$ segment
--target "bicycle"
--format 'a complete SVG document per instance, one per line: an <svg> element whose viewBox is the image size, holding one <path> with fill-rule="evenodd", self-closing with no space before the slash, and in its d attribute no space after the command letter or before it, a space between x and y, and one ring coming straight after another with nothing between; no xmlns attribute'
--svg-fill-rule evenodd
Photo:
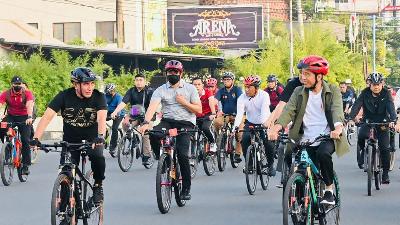
<svg viewBox="0 0 400 225"><path fill-rule="evenodd" d="M248 130L239 130L238 132L250 132L250 145L247 149L245 161L245 171L244 169L246 180L246 186L248 191L250 195L253 195L256 189L257 183L257 176L259 176L260 181L262 189L265 190L267 189L269 183L268 168L268 164L267 157L265 153L265 147L261 138L259 131L265 131L265 128L260 125L250 125Z"/></svg>
<svg viewBox="0 0 400 225"><path fill-rule="evenodd" d="M210 144L208 140L208 139L204 133L200 128L196 127L197 132L192 135L191 138L191 155L189 159L190 163L191 171L191 176L192 180L196 175L198 166L198 163L202 160L205 173L209 176L211 176L215 173L216 169L216 156L210 150ZM197 120L198 122L206 119L202 118L198 118Z"/></svg>
<svg viewBox="0 0 400 225"><path fill-rule="evenodd" d="M346 135L347 142L348 142L350 146L353 146L356 142L357 144L357 130L355 124L351 123L347 123L350 121L347 119L344 120L345 124L344 126L347 134Z"/></svg>
<svg viewBox="0 0 400 225"><path fill-rule="evenodd" d="M370 197L372 193L372 180L374 179L375 186L376 190L380 190L382 182L382 175L383 169L381 160L380 155L380 150L378 146L378 141L376 137L376 132L377 126L388 126L390 122L377 123L373 123L366 121L367 122L357 124L360 125L365 124L369 126L369 132L367 142L367 147L362 150L360 150L364 152L363 156L364 160L364 169L367 173L367 192Z"/></svg>
<svg viewBox="0 0 400 225"><path fill-rule="evenodd" d="M107 127L106 126L105 142L104 149L110 148L111 137L112 131L112 125L111 125L108 123L106 123ZM121 128L118 128L118 135L117 142L117 144L119 139L123 137L123 132ZM114 158L116 157L115 152L113 152L109 149L109 152L113 159ZM106 121L108 121L112 120L112 118L107 116ZM119 119L122 117L118 117L115 119Z"/></svg>
<svg viewBox="0 0 400 225"><path fill-rule="evenodd" d="M83 225L98 225L103 224L103 203L95 204L92 197L93 193L93 173L90 169L85 173L85 167L87 159L87 151L93 151L91 143L84 141L81 143L70 143L63 141L52 144L41 144L40 149L46 152L63 152L65 154L62 154L63 159L59 166L59 172L53 187L51 202L51 224L53 225L66 224L73 225L78 223L78 219L83 220ZM79 151L81 158L81 169L72 162L71 152ZM62 151L57 150L58 148L62 148ZM51 150L48 148L55 148L55 150Z"/></svg>
<svg viewBox="0 0 400 225"><path fill-rule="evenodd" d="M230 161L233 168L237 168L239 164L235 162L235 157L234 159L235 152L235 148L234 143L235 139L233 135L232 137L230 134L232 130L233 125L233 121L229 121L231 116L235 116L237 114L225 114L223 115L224 119L224 124L220 131L221 138L218 146L217 153L217 158L218 168L220 172L224 171L226 167L226 158L229 154Z"/></svg>
<svg viewBox="0 0 400 225"><path fill-rule="evenodd" d="M158 162L156 178L156 192L157 202L159 210L162 214L168 213L171 206L172 191L174 191L175 196L175 200L178 206L181 207L185 206L186 201L181 199L182 185L182 179L176 151L175 150L176 146L176 142L175 140L178 135L182 133L193 133L198 131L196 129L190 130L183 129L179 130L175 129L165 130L167 129L159 130L150 130L145 133L150 134L162 134L163 136L161 143L163 144L160 150L160 157Z"/></svg>
<svg viewBox="0 0 400 225"><path fill-rule="evenodd" d="M307 149L310 146L314 143L330 139L329 135L321 135L311 142L297 143L291 140L296 146L293 152L293 160L292 167L294 168L294 172L288 180L284 190L283 209L283 224L286 225L290 224L299 225L307 224L308 225L314 224L317 219L320 225L324 225L333 224L338 225L340 220L340 208L341 204L340 197L340 191L338 178L335 172L333 181L334 189L335 205L329 206L325 204L321 204L321 200L323 195L323 191L326 187L319 170L310 158Z"/></svg>
<svg viewBox="0 0 400 225"><path fill-rule="evenodd" d="M26 125L26 122L1 122L1 129L8 129L4 138L4 143L1 148L0 157L0 172L2 181L5 186L9 186L13 182L13 178L15 169L17 169L18 179L19 177L20 182L26 182L28 178L28 175L22 173L22 166L23 168L22 159L22 146L21 135L18 128L18 125Z"/></svg>
<svg viewBox="0 0 400 225"><path fill-rule="evenodd" d="M138 118L129 119L129 125L127 131L118 144L117 149L117 153L118 163L120 168L123 172L127 172L132 167L134 158L139 159L137 158L143 157L143 143L142 136L138 130L131 123L135 121L140 121L144 118L140 117L136 117ZM144 165L145 168L148 169L152 168L155 158L153 153L151 153L147 164Z"/></svg>
<svg viewBox="0 0 400 225"><path fill-rule="evenodd" d="M276 167L276 171L281 173L280 183L281 184L276 186L279 188L284 188L288 179L290 175L290 169L285 161L285 151L286 145L288 142L288 134L283 131L280 131L278 135L278 139L275 143L274 149L275 159L277 159Z"/></svg>

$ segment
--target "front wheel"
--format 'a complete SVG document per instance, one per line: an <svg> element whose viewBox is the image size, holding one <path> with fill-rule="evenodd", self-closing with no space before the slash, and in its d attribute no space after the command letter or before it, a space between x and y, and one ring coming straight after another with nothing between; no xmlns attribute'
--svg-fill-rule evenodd
<svg viewBox="0 0 400 225"><path fill-rule="evenodd" d="M372 146L368 145L366 155L367 153L367 175L368 173L367 180L367 188L368 196L371 196L372 183L373 169L373 159L372 161L373 155Z"/></svg>
<svg viewBox="0 0 400 225"><path fill-rule="evenodd" d="M226 149L228 153L229 151L230 160L232 168L237 168L239 164L240 163L236 163L235 158L235 150L233 142L235 141L233 136L229 136L228 138Z"/></svg>
<svg viewBox="0 0 400 225"><path fill-rule="evenodd" d="M179 207L181 207L185 206L186 202L186 200L182 200L181 198L182 188L182 178L180 170L179 164L176 164L176 170L175 179L173 179L173 183L175 198L176 202Z"/></svg>
<svg viewBox="0 0 400 225"><path fill-rule="evenodd" d="M118 163L120 168L123 172L127 172L132 167L134 155L134 150L132 146L134 144L128 138L127 136L124 136L118 145L117 155L118 159Z"/></svg>
<svg viewBox="0 0 400 225"><path fill-rule="evenodd" d="M203 165L205 173L209 176L211 176L215 173L216 169L216 156L210 152L210 145L207 140L204 139L203 142L204 153L203 154Z"/></svg>
<svg viewBox="0 0 400 225"><path fill-rule="evenodd" d="M225 149L226 143L226 136L225 133L221 139L220 143L218 147L217 154L217 158L218 168L220 172L223 172L225 170L226 166L226 153Z"/></svg>
<svg viewBox="0 0 400 225"><path fill-rule="evenodd" d="M157 172L156 177L156 194L158 207L161 213L164 214L168 212L170 208L171 204L172 188L172 177L170 176L176 176L175 171L171 171L171 158L166 154L162 154L158 162Z"/></svg>
<svg viewBox="0 0 400 225"><path fill-rule="evenodd" d="M59 174L54 184L52 193L51 204L51 224L54 225L64 224L69 225L73 225L77 224L76 207L75 199L71 186L72 181L69 177L64 174Z"/></svg>
<svg viewBox="0 0 400 225"><path fill-rule="evenodd" d="M247 189L250 195L253 195L256 189L257 183L257 169L256 165L257 165L256 159L257 161L255 147L252 145L250 145L247 149L246 157L245 170L246 183Z"/></svg>
<svg viewBox="0 0 400 225"><path fill-rule="evenodd" d="M14 174L14 167L12 153L12 144L8 142L5 142L2 146L0 154L0 169L1 179L4 185L8 186L12 183Z"/></svg>

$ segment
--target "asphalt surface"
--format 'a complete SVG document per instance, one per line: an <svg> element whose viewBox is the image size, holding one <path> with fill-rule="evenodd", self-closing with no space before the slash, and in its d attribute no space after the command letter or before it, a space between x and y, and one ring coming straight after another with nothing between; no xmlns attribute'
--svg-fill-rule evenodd
<svg viewBox="0 0 400 225"><path fill-rule="evenodd" d="M146 169L135 161L135 165L129 172L124 173L119 169L117 160L112 158L106 153L107 168L104 186L105 198L105 224L130 225L134 224L147 225L171 224L210 225L266 225L277 225L282 224L281 196L282 190L275 187L278 182L278 176L270 180L269 190L263 191L259 185L254 196L250 196L247 192L244 175L241 171L242 165L236 169L231 168L229 163L226 171L222 173L218 172L212 177L207 177L201 168L192 184L192 199L185 207L179 208L174 202L168 214L161 214L157 207L155 189L155 181L156 165L150 170ZM395 166L395 170L391 174L391 185L385 185L379 192L373 189L372 196L367 196L366 174L358 168L355 162L355 150L340 159L335 158L335 169L339 177L342 197L341 220L341 225L370 225L374 224L387 225L400 224L400 197L400 184L399 163ZM52 186L57 174L59 155L55 153L46 154L42 151L38 163L31 167L31 174L26 183L20 183L15 176L13 185L7 187L0 185L0 225L39 225L50 224L50 201Z"/></svg>

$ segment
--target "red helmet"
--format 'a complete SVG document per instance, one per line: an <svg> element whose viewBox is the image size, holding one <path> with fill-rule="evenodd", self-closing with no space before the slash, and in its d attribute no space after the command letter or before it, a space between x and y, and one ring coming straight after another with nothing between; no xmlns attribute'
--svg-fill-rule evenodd
<svg viewBox="0 0 400 225"><path fill-rule="evenodd" d="M250 75L244 79L244 84L247 85L251 85L257 87L259 87L261 83L261 80L259 76L255 75Z"/></svg>
<svg viewBox="0 0 400 225"><path fill-rule="evenodd" d="M319 56L314 55L310 55L302 59L297 66L298 69L305 69L310 71L316 74L320 74L325 75L328 73L329 69L329 65L328 61L324 58Z"/></svg>
<svg viewBox="0 0 400 225"><path fill-rule="evenodd" d="M180 71L182 74L183 70L183 64L179 61L175 60L172 60L168 61L165 65L165 71L167 71L173 69Z"/></svg>
<svg viewBox="0 0 400 225"><path fill-rule="evenodd" d="M206 80L206 81L207 86L212 86L213 87L217 85L217 80L214 78L210 78Z"/></svg>

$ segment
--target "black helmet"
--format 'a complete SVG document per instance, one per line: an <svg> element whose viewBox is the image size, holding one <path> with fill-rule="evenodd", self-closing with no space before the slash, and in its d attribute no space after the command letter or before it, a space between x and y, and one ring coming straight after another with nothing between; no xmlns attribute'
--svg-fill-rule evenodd
<svg viewBox="0 0 400 225"><path fill-rule="evenodd" d="M79 82L77 83L86 82L95 81L96 79L96 74L93 73L89 68L83 67L78 67L71 71L71 81L74 82Z"/></svg>
<svg viewBox="0 0 400 225"><path fill-rule="evenodd" d="M372 84L378 84L382 83L384 79L383 78L382 74L377 72L374 72L370 74L370 80Z"/></svg>
<svg viewBox="0 0 400 225"><path fill-rule="evenodd" d="M110 83L106 85L104 91L106 94L110 94L111 92L115 90L116 86L114 83Z"/></svg>
<svg viewBox="0 0 400 225"><path fill-rule="evenodd" d="M268 77L267 81L270 82L276 82L277 80L277 79L276 75L272 74L271 73Z"/></svg>

